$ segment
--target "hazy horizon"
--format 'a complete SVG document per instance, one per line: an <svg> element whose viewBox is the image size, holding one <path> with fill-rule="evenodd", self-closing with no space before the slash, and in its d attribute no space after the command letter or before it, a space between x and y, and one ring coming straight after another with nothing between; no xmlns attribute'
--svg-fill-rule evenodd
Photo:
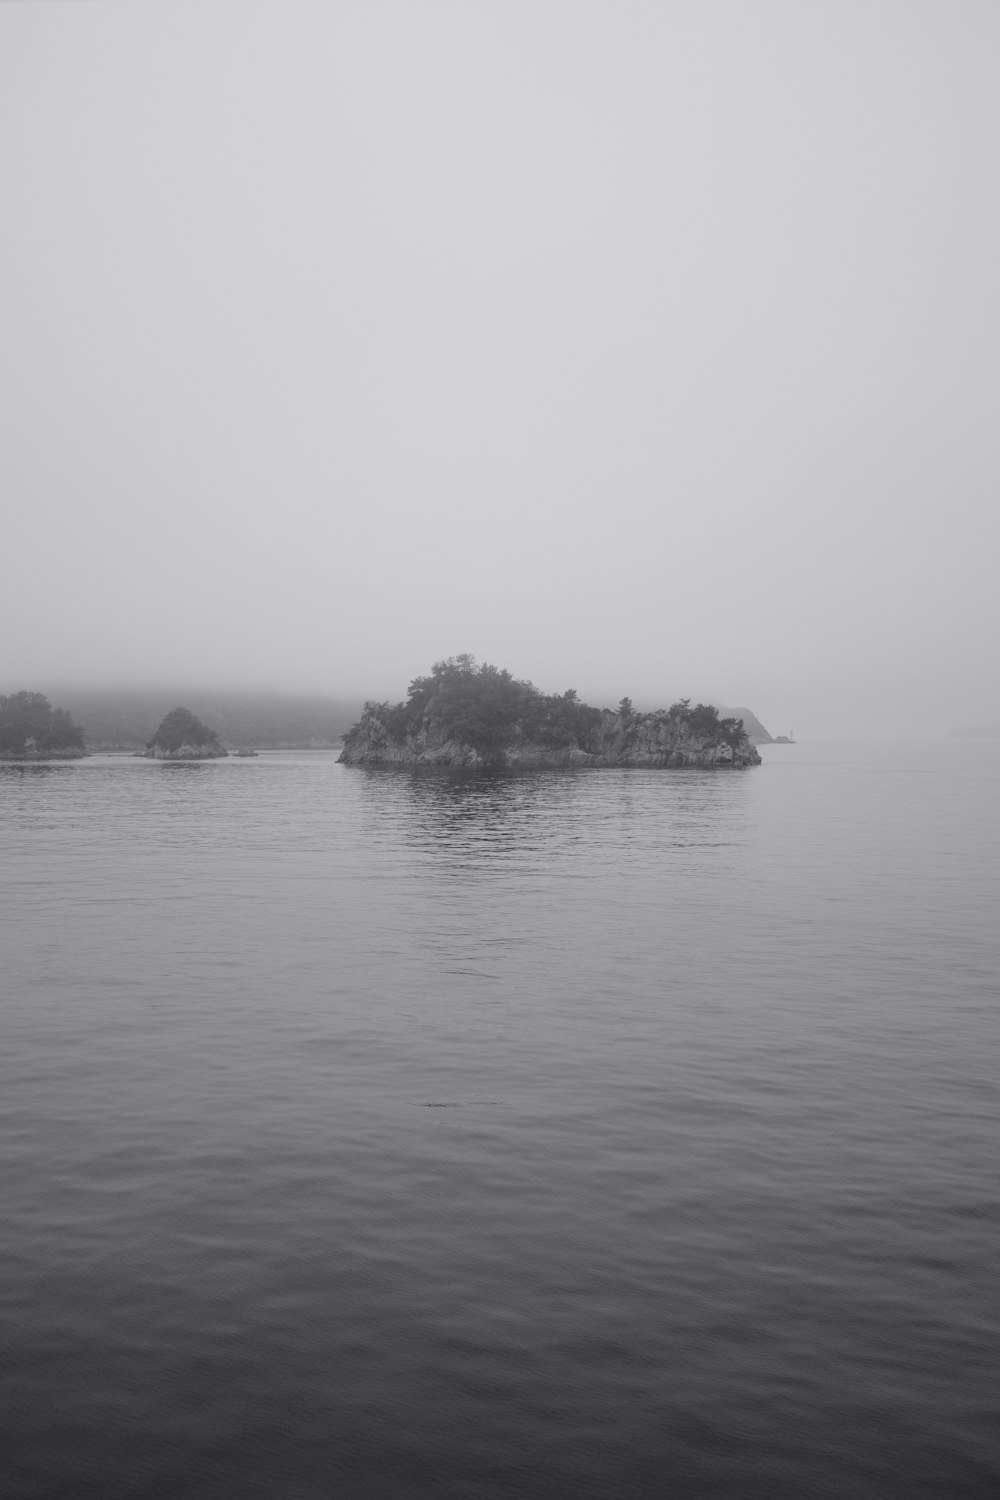
<svg viewBox="0 0 1000 1500"><path fill-rule="evenodd" d="M158 681L69 681L47 678L29 683L16 680L0 681L0 696L23 690L44 692L54 707L67 707L74 713L76 699L123 701L154 699L172 707L204 702L237 703L248 701L327 704L354 712L367 700L396 702L406 698L407 683L397 683L384 691L356 692L308 688L299 690L269 684L202 681L194 678ZM743 698L684 686L655 695L631 694L615 689L578 692L582 699L597 707L616 708L622 696L631 696L637 710L645 712L668 705L682 697L752 713L773 737L792 733L796 740L913 739L913 725L884 719L865 721L837 717L837 703L818 705L803 731L795 720L785 722ZM1000 728L992 703L980 706L980 711L948 721L920 722L918 738L939 739ZM560 692L573 683L541 682L516 672L544 692ZM927 706L911 704L912 717L918 719Z"/></svg>
<svg viewBox="0 0 1000 1500"><path fill-rule="evenodd" d="M1000 212L995 185L1000 121L1000 12L985 4L693 5L234 4L7 6L0 9L0 160L8 209L2 245L5 567L0 597L0 690L163 686L397 700L435 660L467 650L553 692L573 686L587 701L665 703L682 694L750 708L773 734L943 733L998 712L994 608L1000 462Z"/></svg>

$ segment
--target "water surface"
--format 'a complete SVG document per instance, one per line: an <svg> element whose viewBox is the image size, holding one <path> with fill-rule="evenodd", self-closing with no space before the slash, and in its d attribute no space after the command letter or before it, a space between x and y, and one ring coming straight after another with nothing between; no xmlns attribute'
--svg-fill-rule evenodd
<svg viewBox="0 0 1000 1500"><path fill-rule="evenodd" d="M108 756L62 765L0 768L4 997L0 1011L3 1237L1 1398L9 1421L4 1496L401 1496L988 1496L1000 1482L996 1429L998 1192L998 773L977 742L765 747L763 767L741 772L587 771L494 776L346 769L321 752L176 766Z"/></svg>

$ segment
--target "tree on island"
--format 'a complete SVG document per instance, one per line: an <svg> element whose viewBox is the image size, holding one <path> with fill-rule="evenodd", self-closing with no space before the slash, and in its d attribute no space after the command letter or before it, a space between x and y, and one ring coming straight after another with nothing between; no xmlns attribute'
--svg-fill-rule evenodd
<svg viewBox="0 0 1000 1500"><path fill-rule="evenodd" d="M486 758L497 754L518 735L551 747L563 747L585 736L600 720L600 711L580 702L573 688L562 695L544 695L529 682L515 680L510 672L487 663L477 666L473 656L466 653L436 663L429 676L417 677L409 686L407 700L396 705L367 703L364 711L379 720L390 738L401 744L426 721L438 723L448 738L470 745Z"/></svg>
<svg viewBox="0 0 1000 1500"><path fill-rule="evenodd" d="M47 698L41 693L22 691L6 697L0 695L0 754L11 756L78 756L84 754L84 738L82 730L65 710L52 708Z"/></svg>
<svg viewBox="0 0 1000 1500"><path fill-rule="evenodd" d="M151 757L204 758L223 757L229 754L223 747L215 731L208 728L195 715L185 708L177 707L165 716L146 748L146 754Z"/></svg>

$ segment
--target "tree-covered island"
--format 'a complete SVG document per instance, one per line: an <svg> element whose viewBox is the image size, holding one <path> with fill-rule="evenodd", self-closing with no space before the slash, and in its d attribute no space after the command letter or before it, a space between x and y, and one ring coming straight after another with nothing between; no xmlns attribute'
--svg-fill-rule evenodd
<svg viewBox="0 0 1000 1500"><path fill-rule="evenodd" d="M411 681L406 700L395 704L367 702L361 718L344 737L342 763L530 768L550 766L736 767L760 764L760 758L744 730L742 719L720 718L716 707L684 700L652 713L636 713L629 699L623 697L616 710L598 709L580 701L572 688L561 695L546 695L529 682L516 680L509 671L487 664L479 665L466 653L435 664L430 674Z"/></svg>
<svg viewBox="0 0 1000 1500"><path fill-rule="evenodd" d="M65 710L52 707L45 695L35 692L21 691L8 696L0 696L0 759L28 760L81 758L86 754L83 731Z"/></svg>
<svg viewBox="0 0 1000 1500"><path fill-rule="evenodd" d="M195 715L185 708L177 707L167 714L142 753L147 758L170 760L195 760L226 757L228 753L221 743L216 732L206 727Z"/></svg>

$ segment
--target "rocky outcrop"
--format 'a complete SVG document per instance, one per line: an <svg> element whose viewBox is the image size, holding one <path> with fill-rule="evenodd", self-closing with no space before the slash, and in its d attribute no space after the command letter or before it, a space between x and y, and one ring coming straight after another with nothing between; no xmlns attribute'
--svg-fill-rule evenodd
<svg viewBox="0 0 1000 1500"><path fill-rule="evenodd" d="M142 754L146 758L165 760L196 760L227 757L228 753L213 730L209 729L187 709L176 708L165 716L153 737Z"/></svg>
<svg viewBox="0 0 1000 1500"><path fill-rule="evenodd" d="M429 721L400 738L392 734L374 704L345 737L340 760L344 764L529 769L572 767L733 768L760 764L760 756L747 737L698 727L669 710L648 714L626 714L603 710L598 722L580 739L561 745L547 745L515 733L501 746L484 751L464 741L449 736L439 722Z"/></svg>
<svg viewBox="0 0 1000 1500"><path fill-rule="evenodd" d="M141 757L161 760L197 760L227 757L229 752L219 744L185 742L174 749L166 749L160 746L150 746L141 753Z"/></svg>

